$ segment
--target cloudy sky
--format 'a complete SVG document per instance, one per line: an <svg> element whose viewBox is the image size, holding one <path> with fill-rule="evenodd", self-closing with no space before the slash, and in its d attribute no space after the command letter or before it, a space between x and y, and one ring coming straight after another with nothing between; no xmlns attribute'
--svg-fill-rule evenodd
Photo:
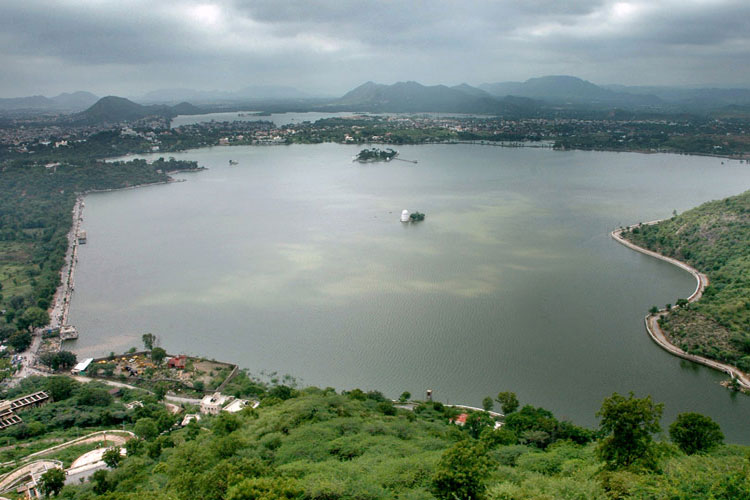
<svg viewBox="0 0 750 500"><path fill-rule="evenodd" d="M0 0L0 97L10 97L36 94L53 95L65 91L88 90L101 95L111 94L135 96L160 88L184 88L234 90L251 85L289 85L312 93L338 95L368 80L387 83L412 79L426 84L454 84L520 80L550 74L571 74L599 83L659 85L712 84L750 86L750 0L525 0L465 1L230 0Z"/></svg>

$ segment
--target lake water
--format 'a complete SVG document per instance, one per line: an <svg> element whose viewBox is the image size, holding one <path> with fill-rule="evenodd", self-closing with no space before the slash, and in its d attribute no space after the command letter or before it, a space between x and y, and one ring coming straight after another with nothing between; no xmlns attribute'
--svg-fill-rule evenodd
<svg viewBox="0 0 750 500"><path fill-rule="evenodd" d="M311 385L382 390L392 398L407 390L417 397L432 388L437 400L474 405L502 390L515 390L522 402L545 407L580 424L594 426L603 397L632 390L665 403L665 429L679 412L698 411L718 420L730 441L750 444L750 398L735 395L717 385L724 375L677 359L656 346L645 333L643 319L648 309L690 295L695 280L683 270L620 246L608 236L614 227L670 216L712 199L738 194L750 185L750 166L725 160L688 156L512 149L485 146L443 145L401 147L401 158L419 160L418 165L399 161L363 165L350 162L358 147L324 144L269 147L218 147L175 154L176 158L196 160L211 170L180 175L186 182L87 196L83 224L90 238L80 250L70 319L82 335L72 346L81 355L105 354L139 345L142 333L153 332L169 352L197 354L238 363L252 371L268 370L291 374ZM428 218L418 225L398 222L403 208L425 212Z"/></svg>

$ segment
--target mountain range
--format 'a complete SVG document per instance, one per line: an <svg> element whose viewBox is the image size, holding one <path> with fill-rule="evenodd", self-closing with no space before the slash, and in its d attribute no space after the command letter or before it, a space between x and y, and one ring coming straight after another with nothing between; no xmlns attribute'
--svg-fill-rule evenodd
<svg viewBox="0 0 750 500"><path fill-rule="evenodd" d="M173 103L183 101L188 101L196 103L227 103L252 100L274 100L307 99L314 96L295 88L284 86L256 86L246 87L237 91L220 91L214 90L210 91L181 88L161 89L149 92L135 100L144 103Z"/></svg>
<svg viewBox="0 0 750 500"><path fill-rule="evenodd" d="M54 97L47 97L39 95L33 96L13 98L0 98L0 111L19 111L23 110L36 111L78 112L86 109L95 103L99 98L95 95L89 92L81 91L70 93L63 93Z"/></svg>
<svg viewBox="0 0 750 500"><path fill-rule="evenodd" d="M427 112L489 114L508 116L537 116L542 113L565 111L611 111L617 109L635 112L660 113L704 112L719 110L745 113L750 106L750 88L688 88L611 85L602 86L576 77L562 75L533 78L523 82L497 82L472 86L465 83L453 86L439 85L426 86L413 81L399 82L390 85L368 82L357 87L339 98L326 99L316 98L290 87L254 86L234 92L198 91L187 89L165 89L151 92L139 100L142 104L120 97L110 96L100 99L88 92L76 92L49 98L42 96L0 99L0 112L47 112L70 113L73 121L90 123L132 120L151 115L170 117L186 114L254 109L278 112L293 111Z"/></svg>

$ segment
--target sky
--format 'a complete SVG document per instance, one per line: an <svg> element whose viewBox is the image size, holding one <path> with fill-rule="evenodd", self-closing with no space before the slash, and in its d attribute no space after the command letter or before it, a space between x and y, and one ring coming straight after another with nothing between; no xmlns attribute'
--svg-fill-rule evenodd
<svg viewBox="0 0 750 500"><path fill-rule="evenodd" d="M0 9L0 98L86 90L101 95L139 96L160 88L184 88L231 91L254 85L288 85L312 94L338 96L368 80L384 83L413 80L425 84L447 84L521 81L538 76L568 74L601 84L656 85L713 85L750 87L750 1L746 0L520 0L430 1L265 0L1 0Z"/></svg>

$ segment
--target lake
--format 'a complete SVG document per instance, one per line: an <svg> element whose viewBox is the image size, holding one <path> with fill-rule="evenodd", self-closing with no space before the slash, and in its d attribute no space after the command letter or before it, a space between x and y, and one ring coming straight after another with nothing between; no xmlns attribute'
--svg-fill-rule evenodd
<svg viewBox="0 0 750 500"><path fill-rule="evenodd" d="M152 331L170 353L196 354L237 363L255 373L265 370L291 374L312 385L381 390L393 398L408 390L417 398L428 388L443 402L479 405L483 396L514 390L522 402L545 407L580 424L595 427L601 401L615 391L648 395L665 404L664 429L680 411L697 411L717 419L730 442L750 444L750 399L719 387L724 375L681 360L656 347L644 330L644 317L650 306L671 303L695 290L694 278L676 267L625 248L611 239L608 232L619 226L671 216L709 200L740 193L750 184L750 166L716 158L655 154L575 152L465 145L404 146L400 157L419 161L360 164L350 161L360 147L324 144L268 147L217 147L174 154L176 158L196 160L210 170L179 175L185 182L87 196L83 219L89 242L80 249L70 319L82 336L71 346L80 356L105 354L141 345L141 334ZM418 225L398 222L403 208L428 214Z"/></svg>

